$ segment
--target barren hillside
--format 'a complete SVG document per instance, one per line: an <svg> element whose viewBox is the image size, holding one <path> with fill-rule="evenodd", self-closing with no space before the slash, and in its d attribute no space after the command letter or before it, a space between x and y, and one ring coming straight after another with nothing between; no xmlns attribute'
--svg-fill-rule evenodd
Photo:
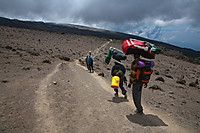
<svg viewBox="0 0 200 133"><path fill-rule="evenodd" d="M1 57L0 78L0 132L63 132L67 131L74 132L114 132L118 131L131 132L177 132L181 131L188 132L200 132L200 99L199 95L200 91L199 86L200 69L199 65L194 64L165 55L161 54L156 57L154 71L151 80L147 89L143 89L143 101L145 117L136 116L134 113L135 108L133 104L131 93L131 89L128 89L128 101L121 98L115 99L113 90L109 88L110 80L110 70L113 64L106 65L104 61L110 46L121 49L122 41L106 39L96 37L79 35L64 33L58 33L0 26L0 59ZM85 68L85 58L89 50L93 52L95 73L93 74L88 73ZM133 58L130 54L125 62L127 73L127 79L130 69L130 64ZM122 127L118 130L115 129L115 124ZM98 75L103 73L103 77Z"/></svg>

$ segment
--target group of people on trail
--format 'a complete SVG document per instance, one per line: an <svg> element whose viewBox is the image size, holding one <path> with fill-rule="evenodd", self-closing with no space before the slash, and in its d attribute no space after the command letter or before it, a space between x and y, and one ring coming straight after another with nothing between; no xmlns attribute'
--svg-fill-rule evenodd
<svg viewBox="0 0 200 133"><path fill-rule="evenodd" d="M122 51L118 49L111 47L110 48L107 56L105 60L106 63L109 64L111 59L115 60L114 61L114 65L111 70L111 75L112 79L111 83L111 87L114 88L115 96L116 98L119 95L118 88L120 88L123 96L126 100L127 98L127 91L124 86L124 82L130 89L132 86L132 95L134 104L136 108L136 113L141 114L143 114L143 108L141 104L141 100L142 90L143 87L146 88L151 76L151 75L153 71L154 63L155 62L142 59L139 57L141 56L148 59L153 59L155 58L155 54L159 54L161 50L156 47L155 45L148 42L145 42L133 39L129 39L131 40L125 40L122 46ZM132 61L131 66L129 77L130 79L128 85L127 84L127 80L125 74L126 74L126 70L124 66L124 63L121 62L121 60L126 60L126 55L128 55L131 54L134 56L134 60ZM94 60L91 56L91 50L86 58L86 61L87 67L90 72L90 74L93 70L93 64Z"/></svg>
<svg viewBox="0 0 200 133"><path fill-rule="evenodd" d="M89 51L89 55L86 57L86 61L87 69L88 69L90 73L94 72L93 65L94 59L90 56L92 56L91 51Z"/></svg>
<svg viewBox="0 0 200 133"><path fill-rule="evenodd" d="M118 96L118 88L120 88L123 96L127 99L127 91L123 85L124 82L130 89L132 86L132 95L134 104L136 108L135 112L139 114L143 114L143 108L141 104L141 100L142 90L143 87L146 88L150 79L152 72L153 72L154 62L152 61L141 59L140 56L144 58L150 59L154 59L156 54L159 54L161 50L156 47L155 45L148 42L141 41L139 40L132 39L128 40L125 40L123 44L122 45L122 51L112 47L110 47L108 54L105 60L106 63L109 64L110 60L113 59L115 64L112 68L111 73L112 79L111 83L111 87L114 88L115 94L115 96ZM134 56L134 60L132 61L131 66L129 77L130 79L128 85L127 84L127 80L125 76L126 70L124 66L124 63L121 62L121 60L126 60L126 55L128 55L131 54ZM118 84L113 84L118 82L119 86Z"/></svg>
<svg viewBox="0 0 200 133"><path fill-rule="evenodd" d="M136 77L137 69L136 64L140 59L141 61L140 56L139 54L134 54L134 60L131 65L130 78L128 86L130 89L132 85L132 94L134 103L136 107L137 108L136 113L142 114L143 112L143 108L141 104L141 97L143 84L145 88L147 87L147 83L144 83L139 80L136 79ZM125 98L127 98L127 91L123 85L123 81L127 86L127 80L125 76L126 71L125 67L121 63L115 62L115 64L112 68L111 72L111 76L118 76L120 79L119 87L121 90L121 91ZM115 93L115 96L118 96L118 89L114 89ZM114 52L113 54L115 54Z"/></svg>

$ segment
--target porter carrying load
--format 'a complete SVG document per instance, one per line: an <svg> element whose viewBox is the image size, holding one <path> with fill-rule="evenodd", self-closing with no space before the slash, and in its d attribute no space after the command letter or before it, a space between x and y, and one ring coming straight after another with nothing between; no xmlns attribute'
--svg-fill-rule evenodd
<svg viewBox="0 0 200 133"><path fill-rule="evenodd" d="M125 40L123 44L122 45L122 49L125 55L134 54L138 54L145 58L149 59L153 59L155 58L155 54L159 54L161 50L156 47L155 45L148 42L136 40L137 39L132 39L128 40Z"/></svg>

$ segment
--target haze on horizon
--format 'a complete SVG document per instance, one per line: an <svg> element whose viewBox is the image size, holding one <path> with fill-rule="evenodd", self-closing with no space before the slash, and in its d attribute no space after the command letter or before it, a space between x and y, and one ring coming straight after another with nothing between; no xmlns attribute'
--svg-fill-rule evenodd
<svg viewBox="0 0 200 133"><path fill-rule="evenodd" d="M199 16L200 8L200 0L150 0L128 0L124 1L118 0L110 0L109 2L106 0L61 0L19 0L15 1L11 0L0 0L0 16L15 19L37 21L51 22L55 23L74 24L109 30L127 33L161 41L175 45L181 47L190 48L195 50L200 51L200 14Z"/></svg>

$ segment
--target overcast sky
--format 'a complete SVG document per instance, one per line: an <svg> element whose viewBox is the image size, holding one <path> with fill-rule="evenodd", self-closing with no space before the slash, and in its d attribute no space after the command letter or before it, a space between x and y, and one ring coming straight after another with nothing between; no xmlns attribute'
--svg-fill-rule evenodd
<svg viewBox="0 0 200 133"><path fill-rule="evenodd" d="M166 42L182 47L192 48L200 51L200 0L0 0L0 16L4 17L21 19L24 20L32 20L49 22L62 23L66 23L82 25L100 28L117 31L128 33L145 37L152 39L160 40Z"/></svg>

